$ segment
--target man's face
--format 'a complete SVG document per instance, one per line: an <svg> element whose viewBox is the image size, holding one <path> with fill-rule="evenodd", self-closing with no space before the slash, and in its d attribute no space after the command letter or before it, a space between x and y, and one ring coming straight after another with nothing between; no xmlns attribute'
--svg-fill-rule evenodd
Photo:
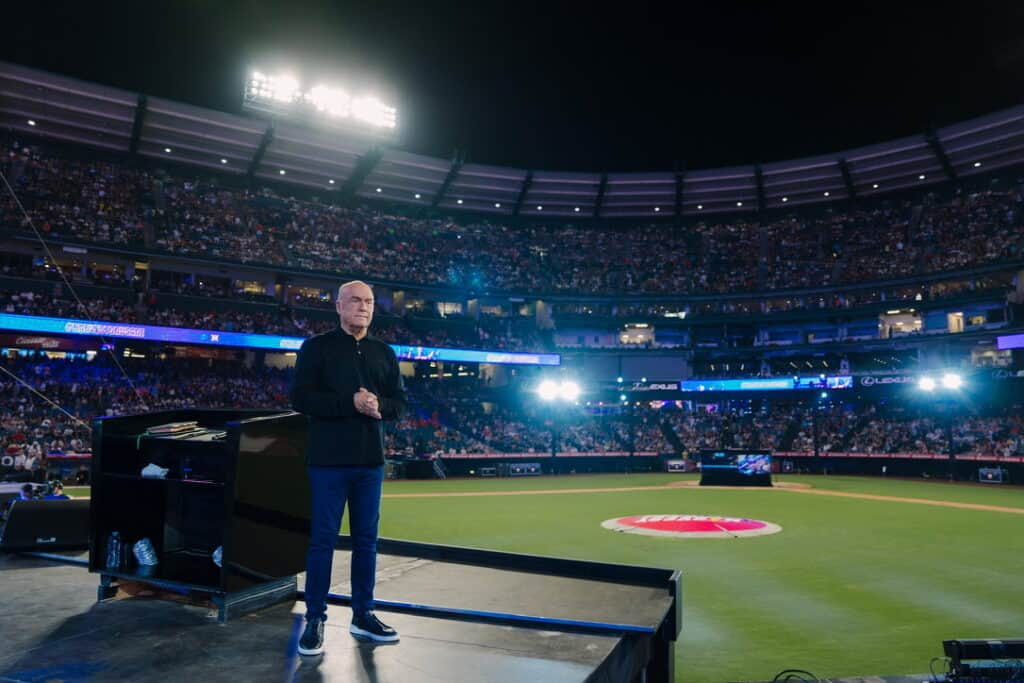
<svg viewBox="0 0 1024 683"><path fill-rule="evenodd" d="M372 321L374 306L374 299L372 290L364 284L357 284L348 287L343 290L340 297L336 303L336 309L340 317L343 327L350 329L368 329Z"/></svg>

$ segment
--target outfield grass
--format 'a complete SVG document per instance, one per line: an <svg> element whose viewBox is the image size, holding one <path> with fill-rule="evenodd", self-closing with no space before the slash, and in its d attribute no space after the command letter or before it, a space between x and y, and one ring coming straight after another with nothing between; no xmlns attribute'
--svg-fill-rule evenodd
<svg viewBox="0 0 1024 683"><path fill-rule="evenodd" d="M386 486L381 534L391 537L575 558L679 568L684 574L684 625L677 653L679 678L686 681L769 680L780 670L798 666L822 676L927 672L930 657L941 655L941 640L957 637L1024 636L1024 514L941 507L904 502L812 495L795 491L662 488L677 475L608 475L526 479L390 482ZM689 513L750 517L782 524L782 533L755 538L682 540L612 533L600 527L600 522L613 517L649 513ZM792 481L841 492L1024 508L1024 489L846 477L788 477ZM645 487L639 491L435 498L394 498L393 494L488 491Z"/></svg>
<svg viewBox="0 0 1024 683"><path fill-rule="evenodd" d="M683 631L677 649L679 679L693 683L771 679L779 670L798 666L822 677L927 672L930 657L941 655L942 639L1024 635L1024 513L917 504L905 501L817 495L788 490L667 488L677 474L579 476L489 480L406 481L386 482L381 534L389 537L592 560L680 568L684 577ZM1007 507L1024 512L1024 489L871 478L790 476L787 480L834 492ZM675 539L614 533L601 528L600 521L619 516L660 513L741 516L771 521L784 527L780 534L742 539ZM407 497L403 494L478 492L483 496ZM568 493L571 489L636 488L641 490ZM523 495L497 495L514 491L534 492Z"/></svg>

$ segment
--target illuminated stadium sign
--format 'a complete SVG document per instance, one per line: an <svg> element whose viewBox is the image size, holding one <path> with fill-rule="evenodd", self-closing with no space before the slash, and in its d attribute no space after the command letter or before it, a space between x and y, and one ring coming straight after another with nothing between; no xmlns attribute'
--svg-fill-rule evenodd
<svg viewBox="0 0 1024 683"><path fill-rule="evenodd" d="M0 313L0 329L21 332L95 336L148 341L210 345L282 351L298 351L305 338L134 324L19 315ZM560 355L427 347L403 345L391 345L399 359L478 363L535 365L560 366Z"/></svg>
<svg viewBox="0 0 1024 683"><path fill-rule="evenodd" d="M798 376L774 378L688 380L681 382L681 390L687 392L738 391L765 391L819 389L845 389L853 387L853 377L848 375L828 375L823 378L819 376Z"/></svg>
<svg viewBox="0 0 1024 683"><path fill-rule="evenodd" d="M1024 334L1014 334L1012 335L1002 335L997 338L997 346L999 350L1003 350L1019 348L1024 348Z"/></svg>

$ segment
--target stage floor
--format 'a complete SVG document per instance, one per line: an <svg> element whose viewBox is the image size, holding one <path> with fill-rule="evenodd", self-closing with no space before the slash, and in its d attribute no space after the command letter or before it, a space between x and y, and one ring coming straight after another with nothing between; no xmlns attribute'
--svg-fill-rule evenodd
<svg viewBox="0 0 1024 683"><path fill-rule="evenodd" d="M124 596L98 604L95 600L99 577L85 569L17 555L0 555L0 581L5 605L0 614L0 681L88 680L105 681L429 681L556 682L625 680L638 652L648 649L650 636L621 633L587 633L504 625L377 610L402 636L399 644L375 645L357 640L348 633L349 608L331 605L326 630L326 652L318 657L290 655L305 606L286 602L218 625L215 610L164 600ZM672 598L655 588L496 569L408 557L378 555L377 599L477 610L635 626L657 629L672 607ZM336 552L333 592L348 594L348 552Z"/></svg>

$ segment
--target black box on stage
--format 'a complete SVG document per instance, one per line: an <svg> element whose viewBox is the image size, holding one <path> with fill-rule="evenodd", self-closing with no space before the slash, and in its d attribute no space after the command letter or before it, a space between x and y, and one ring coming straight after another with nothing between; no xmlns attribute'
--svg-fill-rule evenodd
<svg viewBox="0 0 1024 683"><path fill-rule="evenodd" d="M193 409L157 412L142 415L95 419L93 425L92 492L89 571L101 574L101 598L117 579L142 581L174 589L208 594L220 605L222 621L244 599L251 608L254 593L271 598L278 592L295 594L295 576L304 569L309 526L310 496L305 465L308 419L299 413L278 411ZM158 563L150 568L135 561L130 548L141 539L150 540ZM115 530L127 552L121 552L122 565L108 566L106 551Z"/></svg>
<svg viewBox="0 0 1024 683"><path fill-rule="evenodd" d="M89 533L90 501L82 499L59 500L15 500L10 505L6 522L0 530L0 551L40 551L86 549L89 545Z"/></svg>

